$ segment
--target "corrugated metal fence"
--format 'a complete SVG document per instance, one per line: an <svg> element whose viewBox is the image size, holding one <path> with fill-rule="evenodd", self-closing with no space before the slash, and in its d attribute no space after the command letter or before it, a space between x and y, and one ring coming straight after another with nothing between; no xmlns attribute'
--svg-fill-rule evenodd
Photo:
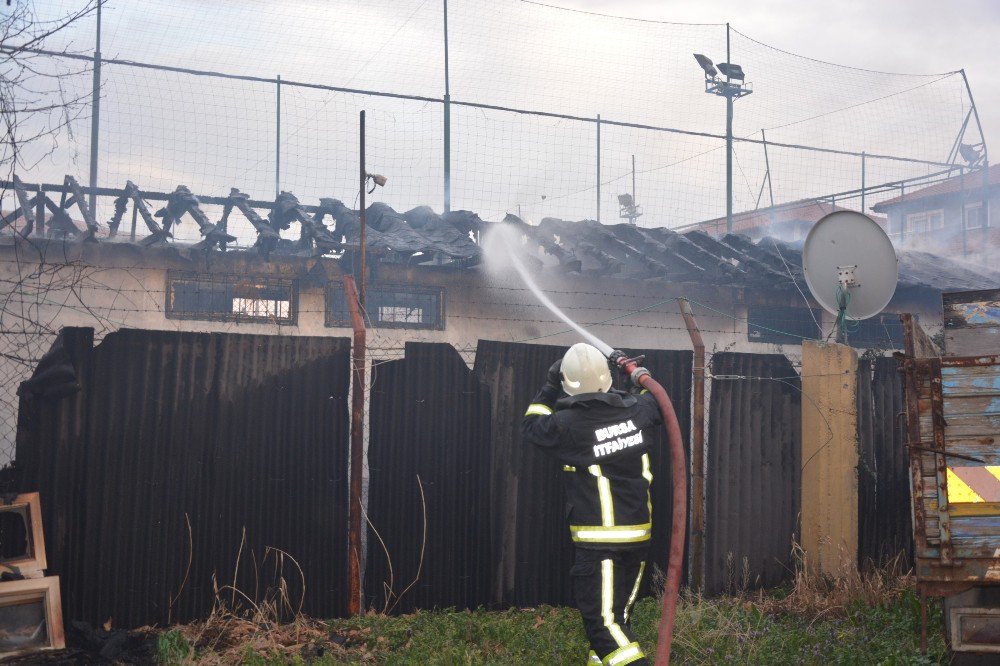
<svg viewBox="0 0 1000 666"><path fill-rule="evenodd" d="M349 343L347 339L133 331L115 332L94 348L91 329L65 329L47 360L23 387L17 453L20 488L42 492L51 572L63 576L65 617L128 626L204 617L215 599L212 582L260 592L269 582L260 563L269 545L287 551L305 571L305 612L318 616L338 616L346 612L346 569ZM559 464L520 440L519 427L524 409L564 347L480 341L472 370L449 344L407 343L404 359L374 365L370 405L367 598L373 609L564 604L572 602L567 573L573 553L564 525L564 502ZM798 374L784 356L718 353L712 357L706 497L706 592L774 585L788 579L799 510L801 394ZM902 426L894 416L902 409L900 379L892 359L880 359L859 374L859 430L862 459L860 503L862 558L881 560L909 547L908 491ZM647 351L646 365L671 395L686 442L690 427L692 353L686 351ZM664 570L669 546L670 482L665 437L661 431L654 447L654 564ZM284 571L295 599L302 587L294 566L287 562Z"/></svg>
<svg viewBox="0 0 1000 666"><path fill-rule="evenodd" d="M370 607L379 610L391 608L402 611L436 607L472 608L489 602L490 560L490 406L488 390L479 383L455 349L449 344L407 343L404 358L375 366L370 401L369 486L368 514L370 521L365 587Z"/></svg>
<svg viewBox="0 0 1000 666"><path fill-rule="evenodd" d="M906 445L907 438L902 374L895 358L878 358L873 361L866 359L860 360L857 384L859 456L859 564L880 566L900 556L900 564L907 568L912 566L913 544L909 480L909 462Z"/></svg>
<svg viewBox="0 0 1000 666"><path fill-rule="evenodd" d="M709 594L751 587L774 586L790 576L792 542L798 530L800 463L801 385L797 372L783 355L715 353L711 361L712 382L710 402L706 486L705 590Z"/></svg>
<svg viewBox="0 0 1000 666"><path fill-rule="evenodd" d="M396 607L402 610L440 606L473 607L572 603L567 576L573 553L565 528L561 467L536 448L523 444L518 431L524 410L543 381L549 366L566 352L564 347L479 341L474 371L469 369L450 345L407 343L405 359L378 366L372 392L369 511L371 519L366 589L375 609L396 603L386 586L398 594L414 579L422 558L421 576ZM648 351L646 364L672 396L685 436L689 427L692 353L688 352ZM653 560L664 569L669 546L669 522L660 519L654 525ZM655 516L670 516L669 472L656 481L653 499ZM653 468L666 470L668 457L653 454ZM654 452L665 446L664 434L658 432ZM425 506L415 479L418 473L423 484ZM424 508L428 530L424 540Z"/></svg>
<svg viewBox="0 0 1000 666"><path fill-rule="evenodd" d="M45 397L46 379L37 373L21 401L16 459L21 487L41 492L50 572L62 576L64 617L125 627L204 617L214 602L213 576L221 587L233 584L252 598L275 582L275 547L290 553L306 573L303 611L320 617L344 614L346 607L347 452L349 339L186 333L124 330L108 335L95 349L92 329L63 329L60 343L71 365L52 375L52 381L66 383L65 371L73 374L80 391L59 401ZM283 569L295 605L302 597L302 582L294 564L286 560ZM224 589L227 600L236 593Z"/></svg>

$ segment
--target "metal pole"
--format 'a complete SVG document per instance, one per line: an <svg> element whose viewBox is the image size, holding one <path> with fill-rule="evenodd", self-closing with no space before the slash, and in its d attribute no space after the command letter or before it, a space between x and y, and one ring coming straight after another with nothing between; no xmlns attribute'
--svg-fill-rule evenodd
<svg viewBox="0 0 1000 666"><path fill-rule="evenodd" d="M359 194L360 208L359 212L360 232L360 289L359 300L361 307L365 308L366 288L366 199L365 201L367 175L365 161L365 112L363 109L360 113L360 190Z"/></svg>
<svg viewBox="0 0 1000 666"><path fill-rule="evenodd" d="M355 615L361 613L361 521L364 442L363 423L364 425L366 332L359 309L353 276L343 276L344 296L350 313L354 335L352 355L353 366L352 383L351 428L350 437L348 567L349 613Z"/></svg>
<svg viewBox="0 0 1000 666"><path fill-rule="evenodd" d="M448 32L448 15L447 0L443 0L444 28L444 61L445 83L444 108L444 135L443 139L444 149L444 212L451 211L451 185L450 181L451 171L450 147L451 149L450 132L450 84L449 61Z"/></svg>
<svg viewBox="0 0 1000 666"><path fill-rule="evenodd" d="M980 212L982 234L983 236L983 248L985 249L988 245L989 234L988 225L990 221L989 198L989 169L988 148L978 112L965 71L960 70L970 101L970 104L976 121L982 143L983 156L982 193L982 202Z"/></svg>
<svg viewBox="0 0 1000 666"><path fill-rule="evenodd" d="M906 226L906 214L900 211L900 245L902 245L905 238ZM904 203L905 191L905 184L901 182L900 185L900 203Z"/></svg>
<svg viewBox="0 0 1000 666"><path fill-rule="evenodd" d="M280 165L281 143L281 76L277 74L276 85L276 149L275 172L275 197L277 198L280 193Z"/></svg>
<svg viewBox="0 0 1000 666"><path fill-rule="evenodd" d="M705 523L704 500L705 468L704 431L705 409L705 349L701 334L693 315L688 300L682 297L677 300L692 342L694 352L693 375L693 397L691 435L691 475L692 479L691 500L691 584L695 591L702 590L704 577L704 545Z"/></svg>
<svg viewBox="0 0 1000 666"><path fill-rule="evenodd" d="M599 223L601 219L601 117L598 113L596 125L597 130L596 141L596 204L597 210L596 219Z"/></svg>
<svg viewBox="0 0 1000 666"><path fill-rule="evenodd" d="M982 201L980 211L980 225L982 236L982 248L985 252L989 244L989 233L990 216L989 203L989 164L988 159L984 159L982 170ZM984 156L986 151L984 142Z"/></svg>
<svg viewBox="0 0 1000 666"><path fill-rule="evenodd" d="M727 73L726 79L727 83L727 93L726 97L727 103L726 146L727 178L726 182L727 188L727 234L733 233L732 210L732 152L733 146L732 131L733 109L733 99L729 89L730 77ZM726 28L726 57L727 63L731 62L730 45L730 26L727 21Z"/></svg>
<svg viewBox="0 0 1000 666"><path fill-rule="evenodd" d="M968 251L966 220L966 195L964 179L965 171L965 167L960 167L960 215L962 242L962 255L967 257Z"/></svg>
<svg viewBox="0 0 1000 666"><path fill-rule="evenodd" d="M762 140L764 152L766 169L766 174L768 185L770 201L770 204L773 208L774 204L772 182L769 165L769 161L766 138L764 129L761 130L762 136Z"/></svg>
<svg viewBox="0 0 1000 666"><path fill-rule="evenodd" d="M984 165L988 165L988 149L985 137L979 116L977 107L975 103L967 77L963 67L960 71L970 100L970 104L974 115L982 142L983 154L983 159ZM984 184L987 182L984 179Z"/></svg>
<svg viewBox="0 0 1000 666"><path fill-rule="evenodd" d="M861 160L861 212L865 213L865 199L866 177L866 155L864 151L862 151Z"/></svg>
<svg viewBox="0 0 1000 666"><path fill-rule="evenodd" d="M726 137L726 163L727 171L726 188L727 206L726 211L727 229L727 233L733 233L732 206L733 173L732 162L733 139L732 134L733 108L733 100L732 96L726 95L727 114Z"/></svg>
<svg viewBox="0 0 1000 666"><path fill-rule="evenodd" d="M633 153L632 158L632 190L633 206L636 202L636 185L635 162L635 156Z"/></svg>
<svg viewBox="0 0 1000 666"><path fill-rule="evenodd" d="M89 206L96 216L96 195L93 190L97 185L98 156L100 104L101 70L101 45L102 9L103 1L99 1L97 5L96 24L96 37L95 50L93 58L92 113L90 157L89 185L92 189L89 195Z"/></svg>

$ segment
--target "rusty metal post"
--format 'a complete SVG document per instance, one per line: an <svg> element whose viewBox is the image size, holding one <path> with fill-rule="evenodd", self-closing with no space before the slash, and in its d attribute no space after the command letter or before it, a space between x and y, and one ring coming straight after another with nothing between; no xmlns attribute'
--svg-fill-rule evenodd
<svg viewBox="0 0 1000 666"><path fill-rule="evenodd" d="M703 588L705 516L704 507L704 430L705 408L705 349L702 337L687 299L680 297L678 303L694 348L693 377L693 400L691 438L691 475L692 479L691 502L691 584L696 591Z"/></svg>
<svg viewBox="0 0 1000 666"><path fill-rule="evenodd" d="M363 467L362 460L364 453L363 439L366 344L366 333L358 304L358 298L353 277L344 275L343 280L345 298L351 317L352 327L354 332L352 356L352 391L349 477L350 481L348 551L348 566L349 612L352 616L361 612L360 552L361 548L362 479Z"/></svg>
<svg viewBox="0 0 1000 666"><path fill-rule="evenodd" d="M366 200L367 175L365 161L365 113L363 109L360 113L360 191L359 195L360 207L359 213L360 233L360 287L359 300L361 307L365 308L366 286Z"/></svg>

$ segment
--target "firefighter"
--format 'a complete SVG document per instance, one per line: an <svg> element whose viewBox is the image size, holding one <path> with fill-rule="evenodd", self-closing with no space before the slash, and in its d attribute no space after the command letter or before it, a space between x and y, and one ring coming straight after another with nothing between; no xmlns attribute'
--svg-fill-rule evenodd
<svg viewBox="0 0 1000 666"><path fill-rule="evenodd" d="M651 512L650 487L652 476L649 454L652 427L663 423L654 397L638 390L640 376L649 372L644 368L637 368L630 377L632 388L628 393L611 389L612 372L604 355L596 347L579 342L549 368L546 382L527 409L521 428L524 439L542 448L563 465L563 482L567 501L566 514L575 555L570 573L574 595L591 647L588 663L615 666L649 663L629 628L629 615L642 581L651 532Z"/></svg>

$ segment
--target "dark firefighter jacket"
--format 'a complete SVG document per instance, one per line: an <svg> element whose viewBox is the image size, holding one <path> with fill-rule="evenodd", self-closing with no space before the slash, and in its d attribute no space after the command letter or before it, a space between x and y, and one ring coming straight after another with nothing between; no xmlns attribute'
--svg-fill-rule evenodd
<svg viewBox="0 0 1000 666"><path fill-rule="evenodd" d="M652 475L649 454L652 427L663 423L654 398L648 394L634 395L616 391L565 396L557 400L552 386L541 390L527 410L521 426L522 436L554 457L563 465L569 527L574 544L583 547L606 549L627 549L647 545L651 535L651 503L649 491Z"/></svg>

